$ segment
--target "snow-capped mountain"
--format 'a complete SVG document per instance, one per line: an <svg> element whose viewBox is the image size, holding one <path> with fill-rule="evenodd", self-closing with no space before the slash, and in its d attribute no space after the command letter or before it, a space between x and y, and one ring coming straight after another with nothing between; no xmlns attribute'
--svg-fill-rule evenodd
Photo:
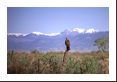
<svg viewBox="0 0 117 82"><path fill-rule="evenodd" d="M36 35L40 35L51 36L55 36L61 34L59 33L51 33L47 34L39 32L32 32L32 34Z"/></svg>
<svg viewBox="0 0 117 82"><path fill-rule="evenodd" d="M11 35L12 36L13 35L18 37L19 36L26 36L28 34L18 33L8 33L9 37Z"/></svg>
<svg viewBox="0 0 117 82"><path fill-rule="evenodd" d="M99 30L96 30L92 28L87 30L86 29L85 33L92 33L99 32Z"/></svg>
<svg viewBox="0 0 117 82"><path fill-rule="evenodd" d="M82 33L91 33L98 32L100 31L92 28L87 29L77 28L73 28L71 32L75 32Z"/></svg>
<svg viewBox="0 0 117 82"><path fill-rule="evenodd" d="M28 34L16 33L8 33L7 42L8 46L8 50L24 50L22 51L36 50L34 49L41 51L50 51L57 50L64 51L65 49L65 44L64 42L67 36L70 39L71 43L71 50L80 51L90 51L97 50L97 47L95 46L94 45L95 40L100 38L103 37L109 37L109 32L107 31L100 31L93 29L86 29L74 28L72 29L67 29L60 33L53 33L47 34L39 32L33 32Z"/></svg>
<svg viewBox="0 0 117 82"><path fill-rule="evenodd" d="M93 33L98 32L100 31L92 28L86 29L78 28L74 28L72 29L67 29L62 32L63 33L69 35L67 34L74 33Z"/></svg>
<svg viewBox="0 0 117 82"><path fill-rule="evenodd" d="M38 35L52 36L60 35L62 33L67 34L67 35L71 33L92 33L99 32L99 30L96 30L92 28L85 30L87 29L78 28L74 28L72 29L65 29L63 32L59 33L48 33L48 34L40 32L33 32L28 34L18 33L8 33L8 35L13 35L18 37L19 36L25 36L30 34L35 35L39 36Z"/></svg>
<svg viewBox="0 0 117 82"><path fill-rule="evenodd" d="M45 35L43 33L39 32L33 32L30 34L39 35Z"/></svg>
<svg viewBox="0 0 117 82"><path fill-rule="evenodd" d="M9 36L13 35L19 37L17 36L22 36L33 35L37 36L41 35L50 36L55 36L61 34L59 33L52 33L46 34L39 32L33 32L28 34L18 33L8 33L8 37Z"/></svg>
<svg viewBox="0 0 117 82"><path fill-rule="evenodd" d="M85 29L79 28L75 28L71 30L73 31L72 32L84 33L85 33Z"/></svg>

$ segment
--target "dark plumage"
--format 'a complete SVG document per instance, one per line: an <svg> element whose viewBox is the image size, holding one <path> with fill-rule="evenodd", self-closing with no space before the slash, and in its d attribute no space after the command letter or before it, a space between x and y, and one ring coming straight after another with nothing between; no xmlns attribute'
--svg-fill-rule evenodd
<svg viewBox="0 0 117 82"><path fill-rule="evenodd" d="M66 51L69 51L70 49L70 40L67 38L66 37L65 43L66 47Z"/></svg>

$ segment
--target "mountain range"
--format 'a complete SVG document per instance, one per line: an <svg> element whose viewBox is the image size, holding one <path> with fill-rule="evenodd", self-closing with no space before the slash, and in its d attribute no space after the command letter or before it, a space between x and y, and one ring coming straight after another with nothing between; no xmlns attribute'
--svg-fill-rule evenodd
<svg viewBox="0 0 117 82"><path fill-rule="evenodd" d="M100 31L92 28L85 30L87 29L75 28L73 29L67 29L59 33L53 33L47 34L39 32L33 32L28 34L16 33L8 33L7 36L7 50L25 51L37 50L40 51L64 51L65 49L65 41L66 37L68 37L70 41L71 45L71 51L77 51L81 52L88 51L95 51L99 49L95 46L94 45L95 40L96 40L103 37L109 37L109 31Z"/></svg>

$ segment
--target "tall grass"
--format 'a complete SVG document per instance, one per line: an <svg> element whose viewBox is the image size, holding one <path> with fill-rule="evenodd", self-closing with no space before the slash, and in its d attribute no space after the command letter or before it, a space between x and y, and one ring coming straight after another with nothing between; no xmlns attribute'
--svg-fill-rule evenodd
<svg viewBox="0 0 117 82"><path fill-rule="evenodd" d="M49 52L45 53L34 51L30 53L22 52L16 52L12 51L7 53L7 73L10 74L108 74L109 72L109 59L108 61L109 53L105 51L103 55L99 52L81 53L77 52L73 53L68 53L66 58L66 64L63 65L63 60L64 52Z"/></svg>

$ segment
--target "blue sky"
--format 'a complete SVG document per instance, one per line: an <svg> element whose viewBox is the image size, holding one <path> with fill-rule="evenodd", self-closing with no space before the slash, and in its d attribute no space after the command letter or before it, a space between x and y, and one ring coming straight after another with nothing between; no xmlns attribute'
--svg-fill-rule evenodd
<svg viewBox="0 0 117 82"><path fill-rule="evenodd" d="M107 7L8 7L7 10L7 32L10 33L29 33L34 32L51 33L55 32L53 33L64 31L65 29L80 28L86 29L91 28L97 29L99 30L108 31L109 29L109 8Z"/></svg>

